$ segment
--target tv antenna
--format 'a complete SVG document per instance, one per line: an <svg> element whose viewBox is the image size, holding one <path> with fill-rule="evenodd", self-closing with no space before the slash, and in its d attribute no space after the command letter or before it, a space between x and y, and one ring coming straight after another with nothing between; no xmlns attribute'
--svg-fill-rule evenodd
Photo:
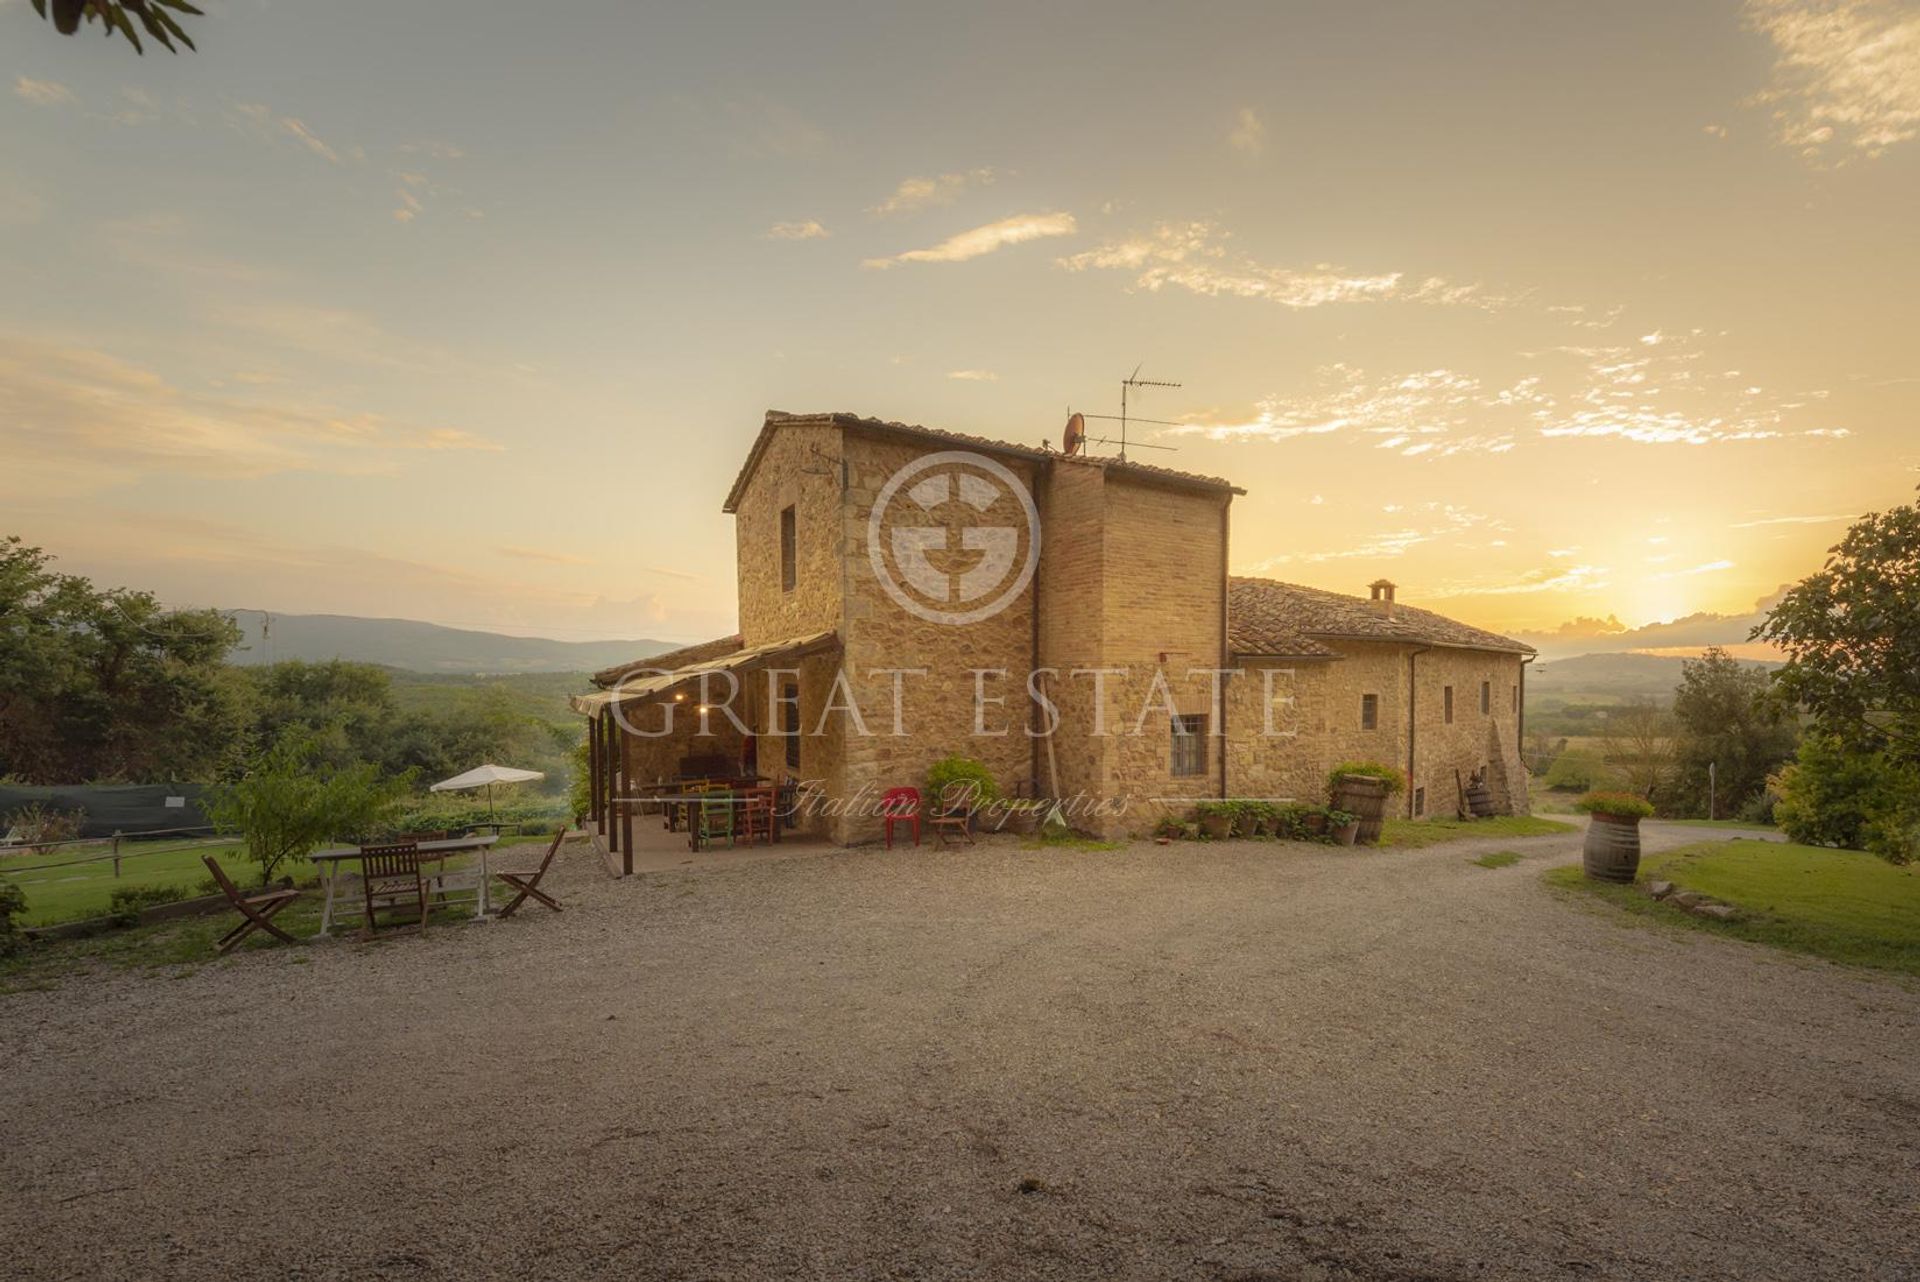
<svg viewBox="0 0 1920 1282"><path fill-rule="evenodd" d="M1084 442L1091 440L1096 443L1119 445L1119 460L1125 462L1129 445L1127 430L1130 422L1172 427L1186 426L1178 422L1135 417L1129 415L1129 393L1134 388L1181 388L1180 382L1140 379L1140 365L1131 374L1120 382L1120 415L1084 414L1076 413L1070 418L1065 437L1067 454L1076 453ZM1084 419L1117 421L1120 425L1118 438L1090 438L1085 434ZM1177 447L1142 442L1133 444L1133 448L1145 448L1174 452Z"/></svg>

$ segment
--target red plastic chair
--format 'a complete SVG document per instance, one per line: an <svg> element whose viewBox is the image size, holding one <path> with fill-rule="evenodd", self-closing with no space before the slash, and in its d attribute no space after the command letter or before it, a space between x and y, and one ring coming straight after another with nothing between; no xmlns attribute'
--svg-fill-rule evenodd
<svg viewBox="0 0 1920 1282"><path fill-rule="evenodd" d="M882 797L881 804L886 848L892 849L895 824L910 824L913 831L914 845L919 846L921 835L921 796L917 788L910 786L890 788Z"/></svg>

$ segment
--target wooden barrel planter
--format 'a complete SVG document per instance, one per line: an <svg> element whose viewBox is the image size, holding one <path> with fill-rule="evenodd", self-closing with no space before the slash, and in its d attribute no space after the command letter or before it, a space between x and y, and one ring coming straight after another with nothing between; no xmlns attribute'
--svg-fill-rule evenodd
<svg viewBox="0 0 1920 1282"><path fill-rule="evenodd" d="M1475 818L1486 818L1495 815L1494 802L1491 790L1484 782L1476 780L1466 786L1465 797L1470 814Z"/></svg>
<svg viewBox="0 0 1920 1282"><path fill-rule="evenodd" d="M1332 804L1334 808L1356 815L1359 820L1357 844L1376 844L1380 837L1389 796L1389 787L1385 780L1366 776L1344 774L1339 776L1333 789Z"/></svg>
<svg viewBox="0 0 1920 1282"><path fill-rule="evenodd" d="M1594 813L1588 826L1583 849L1583 864L1585 875L1593 879L1617 883L1632 883L1637 875L1641 848L1638 818Z"/></svg>

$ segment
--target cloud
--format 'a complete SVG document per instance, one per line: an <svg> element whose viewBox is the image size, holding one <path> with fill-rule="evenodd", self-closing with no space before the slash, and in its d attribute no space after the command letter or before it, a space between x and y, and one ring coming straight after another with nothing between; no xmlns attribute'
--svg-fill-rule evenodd
<svg viewBox="0 0 1920 1282"><path fill-rule="evenodd" d="M1299 395L1261 400L1251 418L1224 421L1216 415L1169 430L1170 435L1198 435L1208 439L1280 441L1302 436L1350 431L1379 438L1376 445L1405 455L1445 457L1468 451L1504 453L1513 447L1513 433L1475 431L1489 405L1500 405L1531 390L1526 379L1510 388L1487 390L1473 377L1444 368L1376 378L1356 367L1337 362L1316 371L1317 387Z"/></svg>
<svg viewBox="0 0 1920 1282"><path fill-rule="evenodd" d="M341 154L320 138L299 118L277 114L268 105L257 103L234 103L228 119L236 127L267 141L282 137L291 138L312 153L335 165L343 163Z"/></svg>
<svg viewBox="0 0 1920 1282"><path fill-rule="evenodd" d="M452 427L419 428L377 414L288 399L270 402L193 392L173 384L157 372L97 350L0 335L0 450L10 461L5 480L18 487L13 497L43 497L47 486L64 493L82 493L159 471L238 480L298 470L347 472L392 471L395 451L497 450L502 447Z"/></svg>
<svg viewBox="0 0 1920 1282"><path fill-rule="evenodd" d="M1072 213L1047 213L1018 215L956 234L930 248L908 251L889 258L866 259L864 266L883 270L903 263L948 263L965 261L995 252L1002 248L1038 239L1075 234L1077 223Z"/></svg>
<svg viewBox="0 0 1920 1282"><path fill-rule="evenodd" d="M1750 613L1728 615L1714 612L1699 612L1669 621L1630 628L1582 626L1597 621L1577 619L1551 630L1511 633L1515 638L1536 646L1548 657L1559 657L1586 652L1615 653L1660 649L1697 650L1710 646L1745 646L1751 633L1791 585L1786 585L1758 599Z"/></svg>
<svg viewBox="0 0 1920 1282"><path fill-rule="evenodd" d="M1267 265L1228 251L1228 235L1209 222L1198 221L1181 224L1159 224L1150 233L1124 238L1057 260L1068 271L1114 270L1132 274L1135 286L1153 293L1171 285L1204 296L1225 296L1264 300L1299 309L1342 303L1390 299L1488 307L1502 304L1473 285L1454 285L1436 277L1410 283L1403 272L1357 273L1326 264L1300 269Z"/></svg>
<svg viewBox="0 0 1920 1282"><path fill-rule="evenodd" d="M810 240L830 237L831 232L818 221L809 220L790 222L776 222L764 234L764 238L774 240Z"/></svg>
<svg viewBox="0 0 1920 1282"><path fill-rule="evenodd" d="M32 79L23 75L17 78L14 85L14 93L30 103L41 106L59 105L75 102L75 97L65 85L57 81Z"/></svg>
<svg viewBox="0 0 1920 1282"><path fill-rule="evenodd" d="M998 381L1000 377L996 372L979 369L962 369L949 372L946 377L953 380L968 381L983 381L987 382Z"/></svg>
<svg viewBox="0 0 1920 1282"><path fill-rule="evenodd" d="M1734 568L1735 562L1728 560L1718 560L1697 565L1687 569L1666 572L1650 576L1654 581L1663 581L1709 573L1713 573Z"/></svg>
<svg viewBox="0 0 1920 1282"><path fill-rule="evenodd" d="M1797 515L1777 516L1751 520L1732 524L1729 528L1742 529L1780 525L1821 524L1854 521L1858 514L1839 514L1837 515Z"/></svg>
<svg viewBox="0 0 1920 1282"><path fill-rule="evenodd" d="M1251 573L1260 574L1290 564L1318 564L1351 559L1374 560L1398 557L1418 546L1473 531L1506 531L1508 527L1500 520L1455 504L1431 501L1416 506L1411 516L1416 523L1370 535L1350 546L1306 552L1288 553L1266 559L1252 567ZM1388 505L1384 510L1390 515L1403 511L1401 505Z"/></svg>
<svg viewBox="0 0 1920 1282"><path fill-rule="evenodd" d="M965 171L942 174L934 177L910 177L903 180L887 198L870 208L869 212L882 217L913 212L930 207L950 205L968 188L993 184L998 174L992 168L982 167Z"/></svg>
<svg viewBox="0 0 1920 1282"><path fill-rule="evenodd" d="M1259 115L1250 106L1239 109L1235 125L1228 137L1229 145L1236 151L1249 158L1256 158L1264 151L1266 128Z"/></svg>
<svg viewBox="0 0 1920 1282"><path fill-rule="evenodd" d="M1777 140L1818 164L1837 151L1842 162L1853 154L1872 158L1920 133L1920 7L1905 0L1746 0L1745 22L1771 39L1776 57L1769 86L1752 103L1770 108Z"/></svg>
<svg viewBox="0 0 1920 1282"><path fill-rule="evenodd" d="M571 554L514 546L502 546L495 549L498 554L508 557L558 565L583 566L595 564L591 559Z"/></svg>

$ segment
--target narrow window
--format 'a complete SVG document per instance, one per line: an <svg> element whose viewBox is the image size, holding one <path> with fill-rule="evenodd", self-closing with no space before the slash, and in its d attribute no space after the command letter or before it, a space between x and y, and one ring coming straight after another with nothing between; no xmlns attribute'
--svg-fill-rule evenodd
<svg viewBox="0 0 1920 1282"><path fill-rule="evenodd" d="M1519 708L1519 701L1518 686L1515 685L1510 688L1511 692L1511 706L1513 710L1517 712Z"/></svg>
<svg viewBox="0 0 1920 1282"><path fill-rule="evenodd" d="M789 506L781 511L780 524L781 582L783 591L793 591L797 582L797 547L796 512L794 506Z"/></svg>
<svg viewBox="0 0 1920 1282"><path fill-rule="evenodd" d="M801 763L799 689L797 683L787 683L783 686L781 712L783 736L785 740L785 762L790 769L798 770Z"/></svg>
<svg viewBox="0 0 1920 1282"><path fill-rule="evenodd" d="M1363 694L1361 709L1361 729L1366 730L1372 730L1377 728L1378 720L1378 694Z"/></svg>
<svg viewBox="0 0 1920 1282"><path fill-rule="evenodd" d="M1414 791L1414 799L1413 804L1415 817L1423 816L1425 812L1425 787L1417 787Z"/></svg>
<svg viewBox="0 0 1920 1282"><path fill-rule="evenodd" d="M1445 723L1452 724L1454 720L1454 688L1449 685L1444 687L1443 692L1444 718Z"/></svg>
<svg viewBox="0 0 1920 1282"><path fill-rule="evenodd" d="M1483 681L1480 693L1480 710L1483 716L1491 713L1491 681Z"/></svg>
<svg viewBox="0 0 1920 1282"><path fill-rule="evenodd" d="M1206 772L1207 717L1203 715L1177 715L1172 718L1170 774L1175 777L1190 777L1203 776Z"/></svg>

